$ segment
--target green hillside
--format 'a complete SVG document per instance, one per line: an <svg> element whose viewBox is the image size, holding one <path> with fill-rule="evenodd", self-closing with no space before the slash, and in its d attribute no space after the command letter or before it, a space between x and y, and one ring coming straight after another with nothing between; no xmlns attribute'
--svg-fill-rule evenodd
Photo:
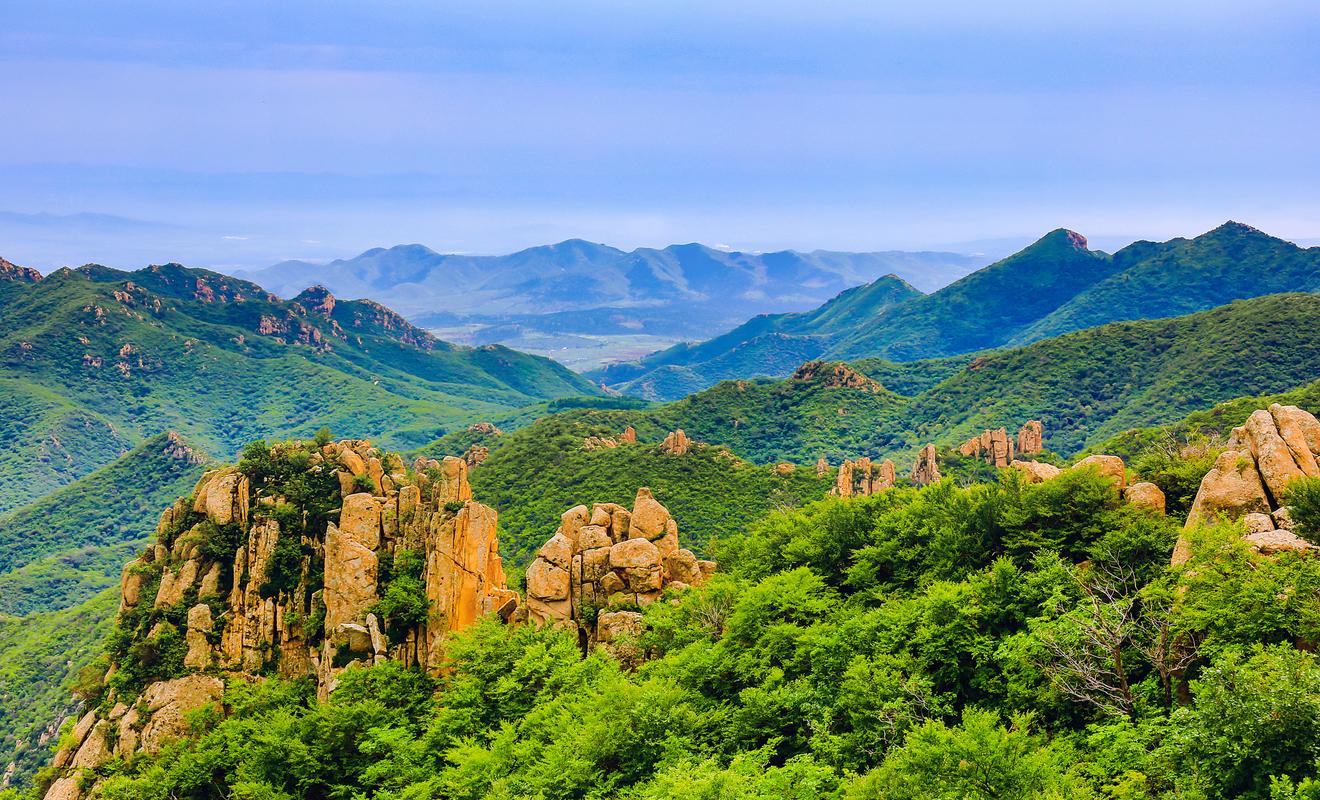
<svg viewBox="0 0 1320 800"><path fill-rule="evenodd" d="M757 465L741 459L725 447L699 446L684 456L664 455L658 445L665 432L654 421L638 420L640 443L590 450L583 447L586 436L616 436L624 426L617 423L635 412L579 411L555 415L487 442L492 448L490 459L470 473L475 496L500 512L501 554L512 563L524 564L554 532L564 511L578 504L616 502L630 507L639 487L647 485L678 519L683 543L699 552L715 537L739 536L756 519L775 507L794 506L822 497L830 486L830 477L817 478L813 469L799 468L782 476L770 465Z"/></svg>
<svg viewBox="0 0 1320 800"><path fill-rule="evenodd" d="M848 331L858 322L884 309L923 296L920 292L898 277L889 274L869 284L849 289L813 311L758 316L729 332L700 344L681 344L646 357L637 362L614 365L589 374L592 378L615 386L626 393L655 400L677 399L722 379L784 376L801 364L818 357L827 350L832 337Z"/></svg>
<svg viewBox="0 0 1320 800"><path fill-rule="evenodd" d="M175 430L210 453L227 455L254 438L311 433L326 424L342 435L382 437L395 446L418 445L471 420L548 398L599 393L593 385L554 362L499 347L460 348L438 340L371 301L338 301L319 288L284 303L253 284L203 270L165 264L127 273L96 266L60 270L38 281L0 274L0 445L0 511L23 504L106 463L141 440L163 430Z"/></svg>
<svg viewBox="0 0 1320 800"><path fill-rule="evenodd" d="M76 605L56 611L38 612L22 616L0 615L0 758L15 764L18 783L50 760L52 747L58 742L59 721L77 708L70 688L80 671L100 655L119 603L117 580L114 588L105 589ZM41 742L42 733L47 734L47 742Z"/></svg>
<svg viewBox="0 0 1320 800"><path fill-rule="evenodd" d="M114 462L31 503L0 516L0 577L41 557L93 547L111 546L147 538L154 530L158 514L175 497L189 493L200 475L207 457L174 434L162 434L149 439ZM16 598L8 595L3 603L16 602Z"/></svg>
<svg viewBox="0 0 1320 800"><path fill-rule="evenodd" d="M677 399L682 391L723 379L788 375L800 362L816 358L855 360L878 358L901 362L961 355L1023 344L1115 321L1165 318L1210 309L1233 301L1276 293L1320 291L1320 248L1304 249L1232 221L1195 238L1135 243L1112 255L1089 250L1082 235L1058 229L1018 253L928 295L884 295L879 303L867 299L878 283L844 293L812 312L756 318L723 336L698 344L677 346L634 363L617 365L591 375L622 391L654 399ZM663 374L662 369L682 369L682 378Z"/></svg>
<svg viewBox="0 0 1320 800"><path fill-rule="evenodd" d="M1177 316L1247 298L1274 293L1320 291L1320 248L1303 249L1240 223L1230 222L1194 239L1178 238L1165 243L1137 242L1113 255L1118 273L1085 289L1059 308L1015 337L1010 343L1019 344L1122 319L1138 319Z"/></svg>
<svg viewBox="0 0 1320 800"><path fill-rule="evenodd" d="M644 409L603 412L582 417L616 432L633 423L644 441L658 441L669 429L682 428L696 440L722 445L754 463L789 461L810 465L823 456L833 464L855 456L894 457L901 467L909 465L916 447L931 441L948 448L988 427L1017 427L1031 418L1044 421L1047 448L1066 455L1077 453L1125 429L1169 422L1241 394L1244 386L1263 392L1282 392L1320 378L1320 295L1296 294L1256 298L1183 317L1106 325L1023 346L979 355L903 363L872 359L856 361L851 368L872 382L860 388L841 384L822 366L809 375L781 380L727 381L676 402Z"/></svg>

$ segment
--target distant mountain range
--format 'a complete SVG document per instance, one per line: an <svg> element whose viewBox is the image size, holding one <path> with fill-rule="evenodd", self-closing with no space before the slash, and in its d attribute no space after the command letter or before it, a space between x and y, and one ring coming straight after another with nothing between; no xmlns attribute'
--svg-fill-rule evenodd
<svg viewBox="0 0 1320 800"><path fill-rule="evenodd" d="M614 364L587 375L624 392L651 399L677 399L728 377L787 376L802 361L813 358L855 359L873 357L902 361L942 357L1026 343L1114 321L1170 317L1212 308L1232 301L1275 293L1320 290L1320 248L1304 249L1240 223L1229 222L1198 237L1160 243L1139 241L1112 254L1090 250L1082 235L1060 228L1016 254L976 271L935 292L924 295L891 276L842 293L811 312L758 316L729 332L700 344L681 344L632 362Z"/></svg>
<svg viewBox="0 0 1320 800"><path fill-rule="evenodd" d="M595 386L556 362L494 345L470 349L441 341L375 301L340 301L318 286L284 302L255 284L216 273L172 264L125 272L94 265L42 274L0 260L0 514L104 466L152 435L173 429L207 452L227 457L252 439L310 434L324 424L346 436L381 437L399 447L419 444L483 416L550 398L601 394Z"/></svg>
<svg viewBox="0 0 1320 800"><path fill-rule="evenodd" d="M443 254L416 244L369 250L355 257L322 264L291 260L243 275L283 297L291 297L309 285L321 284L342 297L370 297L429 327L449 325L461 319L504 325L497 337L518 333L506 326L527 326L548 331L600 334L641 333L673 336L712 335L758 313L806 310L847 289L891 272L928 291L947 284L983 263L975 257L945 252L734 252L694 243L628 251L576 239L497 256Z"/></svg>

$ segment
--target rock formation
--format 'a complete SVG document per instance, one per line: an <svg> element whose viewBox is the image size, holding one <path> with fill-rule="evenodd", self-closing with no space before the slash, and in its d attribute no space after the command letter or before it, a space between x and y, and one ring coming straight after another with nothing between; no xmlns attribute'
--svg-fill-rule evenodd
<svg viewBox="0 0 1320 800"><path fill-rule="evenodd" d="M1014 442L1009 438L1005 427L994 430L986 430L981 434L964 442L958 447L960 455L979 458L996 467L1001 468L1006 467L1014 460L1015 452Z"/></svg>
<svg viewBox="0 0 1320 800"><path fill-rule="evenodd" d="M1242 426L1233 429L1225 448L1217 458L1214 466L1203 478L1189 513L1185 528L1190 529L1199 524L1243 520L1247 527L1246 540L1261 553L1310 549L1310 545L1291 532L1292 522L1284 502L1288 484L1299 477L1320 477L1320 420L1298 407L1273 404L1268 409L1255 410ZM1190 543L1184 535L1175 549L1172 560L1176 566L1190 558Z"/></svg>
<svg viewBox="0 0 1320 800"><path fill-rule="evenodd" d="M1040 483L1054 478L1063 473L1061 469L1048 463L1040 462L1013 460L1008 467L1022 472L1027 483Z"/></svg>
<svg viewBox="0 0 1320 800"><path fill-rule="evenodd" d="M1022 426L1017 435L1017 450L1020 455L1035 454L1043 452L1043 424L1038 420L1031 420Z"/></svg>
<svg viewBox="0 0 1320 800"><path fill-rule="evenodd" d="M937 463L937 453L934 444L927 444L919 451L917 459L912 469L911 477L913 482L918 485L926 485L938 482L942 478Z"/></svg>
<svg viewBox="0 0 1320 800"><path fill-rule="evenodd" d="M391 658L435 671L442 663L444 636L490 612L511 619L520 605L517 593L507 588L498 548L496 511L472 500L465 459L418 460L408 472L397 455L382 453L363 440L324 444L278 444L253 464L206 471L189 497L181 498L161 514L155 543L122 570L119 626L138 640L177 635L187 646L182 658L183 677L144 683L141 703L124 696L107 716L91 715L57 765L64 769L94 768L111 757L154 751L167 739L184 733L185 714L220 697L224 684L214 673L275 671L286 676L316 675L322 697L333 689L337 675L345 666ZM389 573L406 563L415 564L425 621L399 624L377 617L376 608ZM297 508L283 497L291 481L314 490L317 502ZM69 800L78 796L76 774L58 777L47 796Z"/></svg>
<svg viewBox="0 0 1320 800"><path fill-rule="evenodd" d="M836 475L836 481L831 493L840 497L863 496L874 494L894 486L896 479L895 465L890 459L876 465L868 458L864 457L851 461L843 461Z"/></svg>
<svg viewBox="0 0 1320 800"><path fill-rule="evenodd" d="M809 361L803 364L792 375L791 380L816 381L826 388L850 388L873 392L883 391L883 387L877 382L842 362Z"/></svg>
<svg viewBox="0 0 1320 800"><path fill-rule="evenodd" d="M690 450L693 445L692 440L686 435L682 429L678 429L669 433L664 439L661 444L661 452L671 455L684 455Z"/></svg>
<svg viewBox="0 0 1320 800"><path fill-rule="evenodd" d="M698 560L692 552L679 546L677 523L646 487L638 491L631 511L614 503L595 504L590 510L582 504L563 513L558 531L541 547L526 573L528 619L536 624L572 625L578 628L588 643L609 641L623 631L639 627L641 616L636 610L657 600L665 588L683 588L704 583L715 568L714 562Z"/></svg>

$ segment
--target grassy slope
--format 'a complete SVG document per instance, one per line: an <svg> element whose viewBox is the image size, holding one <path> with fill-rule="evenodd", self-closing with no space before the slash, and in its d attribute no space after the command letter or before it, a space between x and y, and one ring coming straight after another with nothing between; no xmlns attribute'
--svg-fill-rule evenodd
<svg viewBox="0 0 1320 800"><path fill-rule="evenodd" d="M554 362L498 347L460 348L438 341L376 304L365 301L326 304L314 293L285 304L251 284L203 271L169 265L126 273L98 267L59 271L38 282L0 281L0 384L6 389L0 402L2 467L36 462L38 470L0 470L0 511L22 504L97 468L139 441L162 430L176 430L212 453L228 454L252 439L307 434L324 425L344 435L385 437L393 446L417 446L463 423L547 398L597 393L594 386Z"/></svg>

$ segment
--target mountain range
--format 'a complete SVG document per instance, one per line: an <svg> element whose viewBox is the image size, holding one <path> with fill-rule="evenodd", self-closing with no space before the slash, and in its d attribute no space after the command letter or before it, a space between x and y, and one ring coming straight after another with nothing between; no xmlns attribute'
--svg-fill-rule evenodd
<svg viewBox="0 0 1320 800"><path fill-rule="evenodd" d="M440 340L373 301L339 301L319 286L284 302L255 284L211 272L170 264L126 272L93 265L56 271L48 276L6 262L0 263L0 442L0 514L103 466L149 437L173 429L207 453L230 454L252 439L309 434L327 425L347 435L379 437L403 446L422 443L472 418L554 397L600 394L592 384L553 361L497 346L461 347Z"/></svg>
<svg viewBox="0 0 1320 800"><path fill-rule="evenodd" d="M1138 241L1112 254L1089 249L1085 237L1073 231L1057 229L1016 254L974 272L932 293L924 294L890 276L842 293L811 312L758 316L731 331L701 344L680 344L635 361L610 365L588 373L589 377L631 394L652 399L676 399L727 377L784 376L808 358L915 360L950 356L1027 343L1113 321L1168 317L1208 309L1236 300L1280 292L1320 290L1320 248L1303 248L1232 221L1192 239L1179 238L1161 243Z"/></svg>
<svg viewBox="0 0 1320 800"><path fill-rule="evenodd" d="M893 272L928 290L942 286L980 265L976 257L944 252L736 252L693 243L628 251L577 239L496 256L442 254L417 244L371 249L353 258L323 264L291 260L243 275L282 297L291 297L312 284L322 284L341 297L370 297L402 313L419 326L445 330L445 335L469 337L471 343L501 342L539 352L560 351L580 336L654 336L670 342L686 337L715 335L758 313L808 310L844 290Z"/></svg>

